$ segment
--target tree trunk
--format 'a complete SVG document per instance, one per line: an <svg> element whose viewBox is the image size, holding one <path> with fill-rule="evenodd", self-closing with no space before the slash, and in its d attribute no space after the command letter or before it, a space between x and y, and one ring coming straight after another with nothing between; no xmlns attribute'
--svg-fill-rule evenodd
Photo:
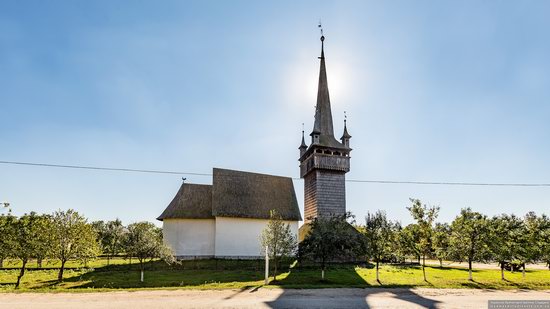
<svg viewBox="0 0 550 309"><path fill-rule="evenodd" d="M379 276L379 261L377 258L376 263L376 279L378 283L380 283Z"/></svg>
<svg viewBox="0 0 550 309"><path fill-rule="evenodd" d="M58 282L62 282L63 280L63 274L66 260L65 262L65 260L61 260L61 267L58 274Z"/></svg>
<svg viewBox="0 0 550 309"><path fill-rule="evenodd" d="M278 264L278 260L276 257L274 260L274 275L273 273L274 281L278 280L276 279L277 273Z"/></svg>
<svg viewBox="0 0 550 309"><path fill-rule="evenodd" d="M27 262L27 260L22 260L22 266L20 270L20 272L17 278L17 282L16 283L15 288L19 288L20 283L21 279L23 276L24 275Z"/></svg>
<svg viewBox="0 0 550 309"><path fill-rule="evenodd" d="M442 265L442 259L440 258L439 260L440 264L440 268L444 267Z"/></svg>
<svg viewBox="0 0 550 309"><path fill-rule="evenodd" d="M43 258L37 258L37 268L42 268L42 266Z"/></svg>
<svg viewBox="0 0 550 309"><path fill-rule="evenodd" d="M140 259L139 261L140 263L140 281L143 282L144 280L144 269L143 260Z"/></svg>
<svg viewBox="0 0 550 309"><path fill-rule="evenodd" d="M473 281L472 272L472 261L469 257L468 261L469 269L469 280L472 281Z"/></svg>
<svg viewBox="0 0 550 309"><path fill-rule="evenodd" d="M3 268L3 262L4 260L0 258L0 268Z"/></svg>
<svg viewBox="0 0 550 309"><path fill-rule="evenodd" d="M321 267L322 268L321 275L322 280L326 279L325 278L325 260L323 259L321 263L322 264Z"/></svg>
<svg viewBox="0 0 550 309"><path fill-rule="evenodd" d="M522 272L522 276L524 280L526 275L526 270L525 263L523 263Z"/></svg>
<svg viewBox="0 0 550 309"><path fill-rule="evenodd" d="M423 254L422 259L422 268L424 281L427 281L426 277L425 268L425 254Z"/></svg>
<svg viewBox="0 0 550 309"><path fill-rule="evenodd" d="M504 267L504 263L501 262L501 279L504 280L505 280Z"/></svg>
<svg viewBox="0 0 550 309"><path fill-rule="evenodd" d="M421 260L421 256L419 255L418 254L417 259L418 264L420 264Z"/></svg>

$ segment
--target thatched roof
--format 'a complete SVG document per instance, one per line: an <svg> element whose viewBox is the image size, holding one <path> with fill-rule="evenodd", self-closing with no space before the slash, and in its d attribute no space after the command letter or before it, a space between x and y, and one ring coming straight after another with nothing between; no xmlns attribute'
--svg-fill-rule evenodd
<svg viewBox="0 0 550 309"><path fill-rule="evenodd" d="M284 220L301 220L301 216L291 178L231 170L214 168L213 177L212 203L214 216L231 217L269 219L271 210L275 210Z"/></svg>
<svg viewBox="0 0 550 309"><path fill-rule="evenodd" d="M183 184L172 201L165 210L157 219L159 220L180 218L197 219L204 219L218 217L227 217L269 219L271 210L275 210L284 220L302 220L291 178L231 170L214 168L213 173L213 185Z"/></svg>
<svg viewBox="0 0 550 309"><path fill-rule="evenodd" d="M212 211L212 185L204 185L184 183L181 186L175 197L161 215L156 219L161 220L178 218L199 219L204 219L213 218Z"/></svg>

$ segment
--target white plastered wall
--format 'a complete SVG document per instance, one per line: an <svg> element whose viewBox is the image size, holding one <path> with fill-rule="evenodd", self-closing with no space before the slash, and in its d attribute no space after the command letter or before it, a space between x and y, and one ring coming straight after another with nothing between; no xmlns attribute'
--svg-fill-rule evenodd
<svg viewBox="0 0 550 309"><path fill-rule="evenodd" d="M215 256L222 258L252 258L261 256L260 239L261 233L268 223L268 220L262 219L231 218L225 217L216 217ZM292 232L297 238L298 226L298 221L284 221L289 224Z"/></svg>
<svg viewBox="0 0 550 309"><path fill-rule="evenodd" d="M176 256L187 256L191 257L210 256L214 256L215 240L215 232L216 224L214 219L163 219L163 234L164 242L172 248Z"/></svg>

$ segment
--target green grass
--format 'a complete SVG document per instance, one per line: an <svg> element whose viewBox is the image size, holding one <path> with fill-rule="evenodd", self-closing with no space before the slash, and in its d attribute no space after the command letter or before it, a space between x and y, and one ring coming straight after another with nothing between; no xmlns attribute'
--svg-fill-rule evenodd
<svg viewBox="0 0 550 309"><path fill-rule="evenodd" d="M71 268L80 268L84 267L89 268L94 268L103 267L108 265L125 265L132 264L136 264L139 262L135 259L130 260L119 257L116 257L109 260L109 261L105 258L100 258L88 261L89 262L85 263L78 261L68 261L64 267ZM57 268L61 266L61 262L55 258L51 260L44 260L42 264L42 268ZM5 260L3 264L3 268L20 268L22 263L20 260ZM38 267L36 260L32 260L27 264L27 268L31 269Z"/></svg>
<svg viewBox="0 0 550 309"><path fill-rule="evenodd" d="M125 265L123 260L110 266L97 266L93 269L66 270L64 283L56 283L57 270L30 270L24 275L20 290L14 290L14 284L18 273L18 269L0 270L0 292L22 291L53 292L75 292L146 289L242 289L263 286L263 275L262 264L256 261L187 261L176 267L169 267L160 262L148 263L144 283L139 282L139 271L136 265ZM320 281L320 270L314 268L292 269L279 275L276 282L272 281L268 287L294 288L389 287L473 288L496 289L550 289L550 270L528 270L524 280L521 273L506 272L506 281L500 280L500 270L475 270L473 274L474 281L468 281L468 269L430 267L426 268L428 282L423 281L421 268L417 266L398 266L382 265L380 273L380 283L376 282L374 268L350 267L334 267L326 270L326 280ZM96 265L103 265L101 261L96 261Z"/></svg>

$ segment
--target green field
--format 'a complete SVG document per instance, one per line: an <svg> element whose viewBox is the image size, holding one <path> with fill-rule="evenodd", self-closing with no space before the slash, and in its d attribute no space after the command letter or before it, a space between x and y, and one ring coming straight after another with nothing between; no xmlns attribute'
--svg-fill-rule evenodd
<svg viewBox="0 0 550 309"><path fill-rule="evenodd" d="M139 269L135 259L130 266L128 260L114 259L108 267L105 259L88 262L88 266L93 268L70 269L65 272L65 280L61 283L56 282L57 270L33 270L32 265L23 278L19 291L56 292L74 292L101 291L123 289L181 289L224 289L228 288L239 289L263 286L263 265L261 261L187 261L175 267L170 267L158 261L148 263L145 273L145 282L139 282ZM513 289L550 289L550 270L527 270L525 280L520 272L506 272L506 280L500 280L500 270L474 270L474 281L468 281L468 270L463 268L450 268L426 267L428 282L423 281L421 268L417 266L398 266L382 265L380 273L381 283L376 282L374 268L336 266L327 270L325 282L320 280L320 270L313 268L300 269L284 267L284 271L275 282L271 281L269 287L294 288L357 287L413 287L458 288ZM0 291L13 293L18 271L17 269L0 270ZM55 267L56 263L44 263L43 267ZM82 267L79 263L69 264L69 267ZM4 267L18 266L10 263Z"/></svg>

